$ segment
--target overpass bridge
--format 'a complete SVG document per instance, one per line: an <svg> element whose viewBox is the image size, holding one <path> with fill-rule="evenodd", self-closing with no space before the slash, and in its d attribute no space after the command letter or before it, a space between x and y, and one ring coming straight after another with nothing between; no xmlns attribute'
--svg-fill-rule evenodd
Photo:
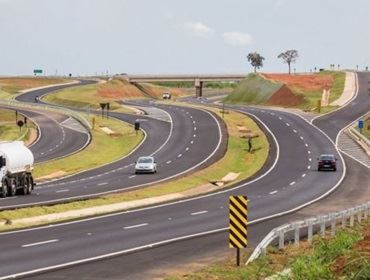
<svg viewBox="0 0 370 280"><path fill-rule="evenodd" d="M131 83L152 82L193 82L196 90L196 96L198 97L202 96L202 92L203 82L208 82L206 81L214 82L235 81L239 81L243 80L246 76L246 74L199 74L201 75L193 74L179 74L177 75L123 75L123 79L124 78Z"/></svg>

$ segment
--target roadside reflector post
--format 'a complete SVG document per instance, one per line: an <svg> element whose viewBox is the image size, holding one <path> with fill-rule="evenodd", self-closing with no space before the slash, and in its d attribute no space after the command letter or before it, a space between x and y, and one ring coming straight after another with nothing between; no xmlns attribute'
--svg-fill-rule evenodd
<svg viewBox="0 0 370 280"><path fill-rule="evenodd" d="M95 122L96 120L94 116L92 119L92 129L95 130Z"/></svg>
<svg viewBox="0 0 370 280"><path fill-rule="evenodd" d="M104 118L104 110L107 104L108 103L100 103L100 105L102 112L102 118Z"/></svg>
<svg viewBox="0 0 370 280"><path fill-rule="evenodd" d="M321 113L321 100L318 100L317 103L317 107L318 113Z"/></svg>
<svg viewBox="0 0 370 280"><path fill-rule="evenodd" d="M136 134L137 136L137 134L140 129L140 123L137 119L134 124L134 126Z"/></svg>
<svg viewBox="0 0 370 280"><path fill-rule="evenodd" d="M240 267L240 248L247 248L247 205L248 201L246 196L238 195L240 196L230 196L229 199L229 248L237 248L236 255L236 265Z"/></svg>

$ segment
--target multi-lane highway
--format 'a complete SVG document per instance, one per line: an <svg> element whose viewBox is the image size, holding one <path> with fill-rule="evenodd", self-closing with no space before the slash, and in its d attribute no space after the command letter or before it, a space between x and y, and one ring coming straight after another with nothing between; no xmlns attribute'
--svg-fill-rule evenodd
<svg viewBox="0 0 370 280"><path fill-rule="evenodd" d="M154 245L167 246L169 252L187 257L195 250L181 247L187 241L179 241L190 238L192 246L206 250L210 248L204 238L196 236L206 234L208 242L217 243L219 248L225 241L225 231L227 224L227 206L228 196L234 194L247 194L250 200L250 210L251 230L255 235L251 237L254 242L258 241L268 229L278 222L280 218L263 222L261 221L300 207L327 194L339 185L344 175L345 167L330 138L335 136L334 130L339 131L342 127L350 122L343 114L354 110L350 106L324 117L326 121L343 118L343 123L338 123L329 129L322 127L324 133L299 116L282 111L238 106L236 109L252 116L259 122L271 139L271 152L268 165L259 177L251 181L240 184L231 189L191 199L96 218L4 234L0 235L2 240L0 260L2 264L1 275L8 275L31 271L60 267L105 257L125 254L118 259L126 261L120 268L110 269L115 261L106 260L94 263L84 276L92 275L98 271L116 273L120 269L119 279L129 278L138 273L143 273L143 268L134 265L136 260L130 259L131 254L144 248L155 248L142 252L148 257L147 266L148 270L155 263L156 255L162 248ZM337 172L317 172L315 158L322 153L335 153L339 160ZM160 107L174 115L178 112L185 120L187 115L196 116L192 109L161 105ZM45 277L68 275L81 272L78 266L53 273L48 273ZM186 126L181 126L176 143L182 138L186 139L184 144L189 144L194 136L184 136ZM181 160L180 151L176 151L166 162L170 171L181 161L171 165L173 156ZM353 102L368 102L364 96L365 91L360 84L359 94ZM203 150L209 145L209 128L208 135L204 141ZM53 190L61 186L57 183L44 189ZM363 114L365 109L359 108L355 117ZM172 152L175 145L171 145L164 154ZM78 186L80 179L75 182L68 182L73 186ZM360 80L368 81L368 76L361 75ZM178 125L173 121L172 134ZM319 125L320 118L313 123ZM198 110L199 114L209 114ZM205 118L199 115L199 120ZM130 271L125 270L129 265ZM36 254L38 258L31 258Z"/></svg>

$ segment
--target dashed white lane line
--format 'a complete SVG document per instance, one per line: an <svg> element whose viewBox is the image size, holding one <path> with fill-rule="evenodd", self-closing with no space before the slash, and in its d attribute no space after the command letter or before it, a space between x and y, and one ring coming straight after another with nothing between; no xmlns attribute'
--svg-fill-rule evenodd
<svg viewBox="0 0 370 280"><path fill-rule="evenodd" d="M57 193L69 192L71 190L67 189L62 189L64 190L59 190L55 192Z"/></svg>
<svg viewBox="0 0 370 280"><path fill-rule="evenodd" d="M293 132L296 133L297 133L297 130L294 129Z"/></svg>
<svg viewBox="0 0 370 280"><path fill-rule="evenodd" d="M180 154L177 156L178 158L182 157L182 154Z"/></svg>
<svg viewBox="0 0 370 280"><path fill-rule="evenodd" d="M277 193L279 191L275 190L271 192L268 194L272 195Z"/></svg>
<svg viewBox="0 0 370 280"><path fill-rule="evenodd" d="M301 140L305 140L304 139L301 135L300 138Z"/></svg>
<svg viewBox="0 0 370 280"><path fill-rule="evenodd" d="M136 177L136 175L132 175L132 176L127 177L130 179L131 179L135 177Z"/></svg>
<svg viewBox="0 0 370 280"><path fill-rule="evenodd" d="M282 120L282 117L279 117L280 120Z"/></svg>
<svg viewBox="0 0 370 280"><path fill-rule="evenodd" d="M308 147L308 145L309 144L305 143L305 146Z"/></svg>
<svg viewBox="0 0 370 280"><path fill-rule="evenodd" d="M272 112L269 114L274 116L276 114Z"/></svg>
<svg viewBox="0 0 370 280"><path fill-rule="evenodd" d="M194 117L190 115L190 118L192 118Z"/></svg>
<svg viewBox="0 0 370 280"><path fill-rule="evenodd" d="M195 122L197 121L193 121L193 124L197 123Z"/></svg>
<svg viewBox="0 0 370 280"><path fill-rule="evenodd" d="M197 215L199 215L204 214L209 212L205 210L206 211L202 211L196 212L191 213L192 216Z"/></svg>
<svg viewBox="0 0 370 280"><path fill-rule="evenodd" d="M100 186L108 184L108 182L102 182L104 183L99 183L98 186Z"/></svg>
<svg viewBox="0 0 370 280"><path fill-rule="evenodd" d="M51 239L53 240L49 240L33 243L27 244L20 246L23 248L31 247L41 245L52 243L58 242L60 240L58 239Z"/></svg>
<svg viewBox="0 0 370 280"><path fill-rule="evenodd" d="M297 182L294 181L289 184L291 186L292 186Z"/></svg>
<svg viewBox="0 0 370 280"><path fill-rule="evenodd" d="M309 165L308 164L307 169L311 169L311 166Z"/></svg>
<svg viewBox="0 0 370 280"><path fill-rule="evenodd" d="M310 150L306 151L309 153L307 154L311 154L311 151Z"/></svg>
<svg viewBox="0 0 370 280"><path fill-rule="evenodd" d="M191 141L190 144L193 144L194 142L195 141Z"/></svg>
<svg viewBox="0 0 370 280"><path fill-rule="evenodd" d="M301 178L302 177L303 179L306 175L306 174L307 173L302 174Z"/></svg>
<svg viewBox="0 0 370 280"><path fill-rule="evenodd" d="M291 125L288 123L285 124L289 127Z"/></svg>
<svg viewBox="0 0 370 280"><path fill-rule="evenodd" d="M185 147L187 148L184 150L189 151L189 147Z"/></svg>
<svg viewBox="0 0 370 280"><path fill-rule="evenodd" d="M170 160L165 163L168 164L169 164L173 161Z"/></svg>
<svg viewBox="0 0 370 280"><path fill-rule="evenodd" d="M312 160L312 158L307 159L311 162Z"/></svg>
<svg viewBox="0 0 370 280"><path fill-rule="evenodd" d="M196 135L196 134L194 134L193 136L195 139Z"/></svg>
<svg viewBox="0 0 370 280"><path fill-rule="evenodd" d="M197 127L194 127L194 131L198 130L197 129Z"/></svg>
<svg viewBox="0 0 370 280"><path fill-rule="evenodd" d="M143 227L148 225L148 223L144 223L140 224L130 226L124 227L122 228L124 229L131 229L136 228Z"/></svg>

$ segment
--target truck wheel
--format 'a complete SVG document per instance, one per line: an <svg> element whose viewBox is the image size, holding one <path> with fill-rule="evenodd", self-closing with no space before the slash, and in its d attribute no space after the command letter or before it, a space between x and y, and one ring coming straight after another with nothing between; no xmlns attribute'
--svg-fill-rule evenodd
<svg viewBox="0 0 370 280"><path fill-rule="evenodd" d="M31 194L31 193L33 189L33 180L32 176L29 176L27 179L27 194Z"/></svg>
<svg viewBox="0 0 370 280"><path fill-rule="evenodd" d="M8 190L8 185L7 181L3 181L2 188L1 198L5 198L7 196Z"/></svg>
<svg viewBox="0 0 370 280"><path fill-rule="evenodd" d="M16 188L16 183L14 179L11 179L9 183L8 190L9 196L15 196L16 194L17 189Z"/></svg>

